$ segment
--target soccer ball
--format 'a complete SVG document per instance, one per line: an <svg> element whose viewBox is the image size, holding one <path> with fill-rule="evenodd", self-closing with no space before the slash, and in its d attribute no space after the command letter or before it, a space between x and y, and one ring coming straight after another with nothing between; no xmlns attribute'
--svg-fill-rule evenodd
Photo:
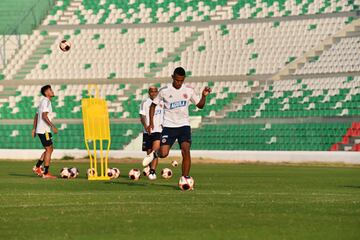
<svg viewBox="0 0 360 240"><path fill-rule="evenodd" d="M173 174L171 169L167 168L163 168L165 169L162 169L161 174L163 178L167 179L171 178Z"/></svg>
<svg viewBox="0 0 360 240"><path fill-rule="evenodd" d="M150 173L150 167L148 166L143 169L143 174L144 176L148 176Z"/></svg>
<svg viewBox="0 0 360 240"><path fill-rule="evenodd" d="M120 175L120 170L117 168L112 168L112 169L114 173L113 178L118 178Z"/></svg>
<svg viewBox="0 0 360 240"><path fill-rule="evenodd" d="M71 46L70 42L69 42L66 40L62 40L59 45L59 48L64 52L66 52L70 50Z"/></svg>
<svg viewBox="0 0 360 240"><path fill-rule="evenodd" d="M173 167L177 167L178 166L178 162L175 160L174 159L171 163L171 164Z"/></svg>
<svg viewBox="0 0 360 240"><path fill-rule="evenodd" d="M36 164L32 169L32 171L37 174L36 172L35 172L37 167L36 168ZM41 172L44 173L44 169L43 166L40 166Z"/></svg>
<svg viewBox="0 0 360 240"><path fill-rule="evenodd" d="M67 168L62 168L60 172L61 179L62 178L63 178L67 179L71 177L71 173L69 169Z"/></svg>
<svg viewBox="0 0 360 240"><path fill-rule="evenodd" d="M108 168L107 171L107 176L111 178L113 178L115 173L113 169L112 168Z"/></svg>
<svg viewBox="0 0 360 240"><path fill-rule="evenodd" d="M91 168L87 170L87 176L90 177L96 176L96 170L93 168Z"/></svg>
<svg viewBox="0 0 360 240"><path fill-rule="evenodd" d="M194 181L192 177L187 178L183 176L182 176L179 181L179 186L181 190L185 191L189 190L193 190L194 188Z"/></svg>
<svg viewBox="0 0 360 240"><path fill-rule="evenodd" d="M77 168L73 167L69 168L68 170L70 174L70 178L76 178L79 174L79 170Z"/></svg>
<svg viewBox="0 0 360 240"><path fill-rule="evenodd" d="M136 169L131 169L129 172L129 178L132 180L139 180L139 179L141 175L140 170Z"/></svg>

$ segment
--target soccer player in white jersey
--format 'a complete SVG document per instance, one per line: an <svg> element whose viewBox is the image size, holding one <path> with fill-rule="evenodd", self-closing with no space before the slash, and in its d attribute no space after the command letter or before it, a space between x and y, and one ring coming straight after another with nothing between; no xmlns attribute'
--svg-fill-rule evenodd
<svg viewBox="0 0 360 240"><path fill-rule="evenodd" d="M153 123L154 121L154 127L152 131L150 131L150 125L149 110L152 103L158 94L158 90L156 86L151 86L148 90L149 97L141 103L139 112L140 116L140 120L144 128L143 135L143 141L142 150L147 152L148 155L153 151L159 150L160 146L161 134L162 130L163 114L163 103L158 104L155 109L154 118ZM150 170L148 177L151 181L156 179L156 169L158 162L158 158L156 158L149 164Z"/></svg>
<svg viewBox="0 0 360 240"><path fill-rule="evenodd" d="M156 107L160 102L164 102L164 115L162 136L160 149L157 151L153 151L143 159L143 165L146 166L158 157L163 158L167 157L171 147L177 139L180 146L183 158L182 165L182 176L186 177L190 177L189 175L191 164L190 148L191 144L191 131L189 117L189 112L188 108L191 103L195 104L198 108L202 109L206 103L206 98L211 91L211 90L208 86L203 89L201 98L197 95L192 87L184 85L185 75L185 70L181 67L177 67L172 75L173 83L160 89L158 96L154 99L149 111L150 119L150 130L154 130L154 115Z"/></svg>
<svg viewBox="0 0 360 240"><path fill-rule="evenodd" d="M57 178L49 173L49 169L53 148L52 135L50 129L56 134L59 131L51 121L52 117L52 111L51 98L54 97L54 93L50 85L46 85L41 88L41 93L43 96L40 102L37 113L35 114L33 127L32 132L32 136L34 139L37 134L45 150L42 154L36 165L36 167L34 172L38 175L44 178ZM41 167L44 162L44 173L42 173Z"/></svg>

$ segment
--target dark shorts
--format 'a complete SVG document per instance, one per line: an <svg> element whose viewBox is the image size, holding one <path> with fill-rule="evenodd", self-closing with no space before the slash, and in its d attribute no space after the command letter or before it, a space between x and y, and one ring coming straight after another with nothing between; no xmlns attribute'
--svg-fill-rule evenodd
<svg viewBox="0 0 360 240"><path fill-rule="evenodd" d="M184 127L172 128L164 127L162 133L161 145L168 145L172 146L176 140L177 140L180 146L182 142L187 142L191 143L191 130L190 126L182 126Z"/></svg>
<svg viewBox="0 0 360 240"><path fill-rule="evenodd" d="M52 134L50 133L47 133L43 134L36 134L38 135L43 146L43 147L47 147L53 145L52 138Z"/></svg>
<svg viewBox="0 0 360 240"><path fill-rule="evenodd" d="M153 145L153 142L158 140L159 142L161 139L161 133L157 132L153 133L152 132L150 136L148 133L143 133L143 139L142 150L144 151L151 150Z"/></svg>

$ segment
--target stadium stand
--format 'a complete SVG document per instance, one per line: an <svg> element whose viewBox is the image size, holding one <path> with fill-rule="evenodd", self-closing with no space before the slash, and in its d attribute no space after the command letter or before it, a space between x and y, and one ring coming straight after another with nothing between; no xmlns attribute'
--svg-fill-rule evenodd
<svg viewBox="0 0 360 240"><path fill-rule="evenodd" d="M341 77L320 79L318 78L285 80L281 81L276 81L271 85L266 86L263 92L257 93L244 104L237 105L237 111L228 113L228 117L233 118L248 118L295 117L307 117L320 116L324 117L339 116L356 116L360 115L359 104L359 91L360 77L347 76L349 77Z"/></svg>
<svg viewBox="0 0 360 240"><path fill-rule="evenodd" d="M81 122L81 99L86 96L86 84L99 82L100 93L108 102L113 142L112 149L123 149L140 135L141 129L138 118L138 106L147 93L147 88L154 83L160 88L169 82L169 77L174 68L180 65L187 69L188 83L199 93L206 84L214 89L204 110L198 110L192 105L189 116L200 119L200 126L193 129L193 149L207 150L342 151L360 151L360 126L357 119L360 114L360 86L359 37L360 23L358 19L359 2L351 0L328 1L320 0L255 1L225 0L210 1L146 0L117 1L113 0L92 1L88 0L58 0L50 10L41 25L36 26L31 34L23 30L20 44L7 44L5 49L8 59L0 73L0 123L1 138L4 143L1 148L18 147L28 149L41 147L29 135L32 120L40 97L39 90L43 83L50 82L56 94L53 103L56 118L60 127L60 134L56 136L57 148L72 149L84 149ZM73 45L69 52L60 52L58 44L63 39L70 41ZM285 72L276 80L274 76L293 63L293 70ZM16 43L18 36L8 35ZM305 58L304 63L296 63L300 58ZM14 8L12 4L7 4L10 10ZM39 14L39 19L44 19L43 15Z"/></svg>
<svg viewBox="0 0 360 240"><path fill-rule="evenodd" d="M40 24L46 15L47 11L53 6L53 1L49 0L40 1L34 0L2 0L0 3L0 71L4 68L9 60L12 59L22 45L29 39L29 35L31 34L34 27ZM0 73L0 80L4 79L4 75Z"/></svg>
<svg viewBox="0 0 360 240"><path fill-rule="evenodd" d="M308 61L303 68L299 69L295 74L301 75L302 74L312 74L327 73L350 72L360 72L360 60L359 56L360 48L360 37L349 37L340 39L338 43L334 44L331 48L323 53L319 56L316 56Z"/></svg>
<svg viewBox="0 0 360 240"><path fill-rule="evenodd" d="M1 139L2 144L1 148L18 149L37 149L42 147L39 141L34 141L29 135L29 132L31 132L32 126L28 124L9 124L11 125L5 124L7 125L0 125ZM54 139L57 143L57 148L62 149L85 149L83 134L83 128L82 124L61 124L59 127L59 135L54 135ZM117 149L123 149L132 139L138 135L139 131L141 131L141 125L137 124L111 124L112 138L112 148Z"/></svg>
<svg viewBox="0 0 360 240"><path fill-rule="evenodd" d="M351 124L335 123L331 124L313 123L307 124L265 124L227 125L217 124L219 125L207 125L200 129L195 130L193 140L193 149L225 150L276 150L280 151L287 150L292 151L296 150L303 151L325 151L330 150L331 145L335 142L339 141Z"/></svg>
<svg viewBox="0 0 360 240"><path fill-rule="evenodd" d="M292 0L284 1L272 0L268 1L242 0L217 0L213 1L203 0L204 1L192 0L185 1L179 0L168 0L158 1L144 0L122 1L105 0L103 1L78 0L63 0L58 2L57 6L52 10L43 24L53 25L57 24L61 25L72 24L91 24L150 23L194 22L199 21L222 20L257 18L280 17L328 13L345 12L357 10L359 5L352 1L332 1L314 0L300 1Z"/></svg>
<svg viewBox="0 0 360 240"><path fill-rule="evenodd" d="M38 45L30 45L33 52L26 49L20 51L18 57L3 71L7 79L42 79L119 78L167 77L178 64L184 66L192 76L227 76L265 74L272 74L294 59L315 46L330 35L340 30L346 23L347 17L284 21L277 24L270 22L244 24L212 25L200 28L192 26L188 27L164 27L160 28L104 29L66 30L56 36L44 33L35 32L34 40ZM64 38L75 43L72 51L64 54L58 50L58 43ZM38 62L32 61L39 58Z"/></svg>
<svg viewBox="0 0 360 240"><path fill-rule="evenodd" d="M110 117L117 118L137 118L140 104L147 94L147 90L150 84L144 84L140 86L132 84L100 84L99 89L100 95L108 101ZM214 116L217 112L222 110L224 106L229 105L234 98L239 94L247 93L251 92L251 88L258 86L259 82L255 81L244 82L228 81L226 82L191 82L187 84L191 86L199 93L204 86L210 86L214 87L214 91L210 95L208 99L208 107L203 111L197 111L196 107L192 105L190 114L193 116ZM42 85L20 85L15 89L15 96L8 96L4 98L0 98L0 115L2 119L31 119L33 116L41 97L39 93ZM87 96L86 85L76 84L68 84L66 85L51 85L57 95L53 100L53 106L57 109L54 117L62 119L81 118L81 99ZM164 86L166 83L158 84L158 87ZM136 88L135 92L131 91Z"/></svg>

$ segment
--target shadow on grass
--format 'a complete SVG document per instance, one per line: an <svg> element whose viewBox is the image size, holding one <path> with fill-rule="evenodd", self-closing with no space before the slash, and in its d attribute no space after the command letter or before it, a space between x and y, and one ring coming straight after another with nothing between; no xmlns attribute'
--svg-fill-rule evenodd
<svg viewBox="0 0 360 240"><path fill-rule="evenodd" d="M39 176L32 174L26 174L12 173L7 174L10 176L21 177L26 177L37 178L41 178Z"/></svg>
<svg viewBox="0 0 360 240"><path fill-rule="evenodd" d="M346 185L344 186L340 186L342 187L349 188L353 188L360 189L360 186Z"/></svg>
<svg viewBox="0 0 360 240"><path fill-rule="evenodd" d="M148 187L146 186L153 187L151 186L160 187L166 187L174 189L178 189L178 187L174 185L162 184L142 182L134 181L127 179L127 182L117 181L104 182L104 184L117 184L137 187Z"/></svg>

